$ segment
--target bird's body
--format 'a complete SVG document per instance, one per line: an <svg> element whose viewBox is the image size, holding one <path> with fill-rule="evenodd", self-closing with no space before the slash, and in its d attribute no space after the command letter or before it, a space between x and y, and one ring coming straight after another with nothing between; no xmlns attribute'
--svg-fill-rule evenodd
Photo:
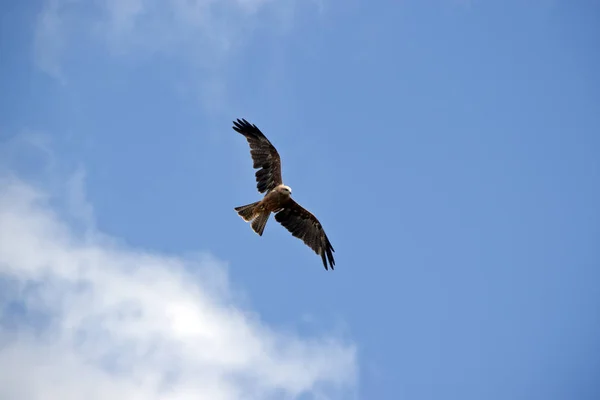
<svg viewBox="0 0 600 400"><path fill-rule="evenodd" d="M287 202L291 199L291 194L292 192L290 187L285 185L279 185L265 195L261 202L264 206L265 210L270 210L268 211L274 212L284 207Z"/></svg>
<svg viewBox="0 0 600 400"><path fill-rule="evenodd" d="M262 236L265 227L271 213L283 209L290 200L291 190L288 186L283 185L279 185L265 195L262 200L256 202L245 206L236 207L235 209L238 213L246 222L251 222L252 229L260 236Z"/></svg>
<svg viewBox="0 0 600 400"><path fill-rule="evenodd" d="M265 195L262 200L243 206L235 207L235 211L246 221L250 223L253 230L261 237L271 213L275 213L275 220L281 224L294 236L300 239L316 253L321 256L325 270L329 266L334 269L335 262L333 256L334 251L320 223L314 215L294 201L291 197L292 191L290 187L283 184L281 173L281 163L279 155L276 149L258 128L244 120L237 119L234 123L233 129L245 136L250 146L253 163L253 167L259 169L256 173L257 189Z"/></svg>

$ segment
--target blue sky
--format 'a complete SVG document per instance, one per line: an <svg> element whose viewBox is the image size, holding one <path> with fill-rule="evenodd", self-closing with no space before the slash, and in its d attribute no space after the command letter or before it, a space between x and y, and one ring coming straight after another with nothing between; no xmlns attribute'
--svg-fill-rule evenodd
<svg viewBox="0 0 600 400"><path fill-rule="evenodd" d="M358 0L94 1L47 0L3 3L0 28L0 248L0 368L11 372L0 380L0 397L27 399L55 398L235 399L239 398L358 399L596 399L600 394L600 287L600 157L600 8L594 1L362 1ZM318 257L271 218L262 237L257 237L232 209L258 199L247 142L230 128L235 117L256 123L281 152L284 181L293 188L294 198L319 217L336 251L336 271L325 272Z"/></svg>

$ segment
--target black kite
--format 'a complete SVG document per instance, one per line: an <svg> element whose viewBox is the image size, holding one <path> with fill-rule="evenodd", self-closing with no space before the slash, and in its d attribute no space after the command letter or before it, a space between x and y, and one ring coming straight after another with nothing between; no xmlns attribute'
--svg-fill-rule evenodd
<svg viewBox="0 0 600 400"><path fill-rule="evenodd" d="M233 129L243 135L249 143L253 162L253 168L258 169L255 174L257 183L257 188L260 193L266 193L262 200L243 206L235 207L235 211L247 222L251 223L252 229L261 237L271 212L275 213L275 220L285 227L293 236L299 238L317 254L321 257L324 267L328 269L327 261L333 271L335 263L333 255L334 250L321 224L315 216L292 199L291 195L292 191L290 187L283 184L280 157L276 149L258 128L244 119L237 119L234 123Z"/></svg>

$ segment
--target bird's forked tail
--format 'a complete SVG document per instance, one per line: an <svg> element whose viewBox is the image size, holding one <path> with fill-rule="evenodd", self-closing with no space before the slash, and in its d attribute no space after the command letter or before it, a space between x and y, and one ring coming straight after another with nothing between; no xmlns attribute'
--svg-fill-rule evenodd
<svg viewBox="0 0 600 400"><path fill-rule="evenodd" d="M254 231L260 236L262 236L265 227L270 215L270 212L260 212L257 207L261 201L257 201L257 202L242 206L235 207L235 211L247 222L251 222L251 226Z"/></svg>

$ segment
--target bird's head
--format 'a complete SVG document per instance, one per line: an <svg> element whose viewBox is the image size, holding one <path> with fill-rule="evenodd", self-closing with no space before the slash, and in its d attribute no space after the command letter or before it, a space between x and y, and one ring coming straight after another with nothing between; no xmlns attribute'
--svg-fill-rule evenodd
<svg viewBox="0 0 600 400"><path fill-rule="evenodd" d="M284 185L282 185L281 190L281 191L291 197L292 191L291 187Z"/></svg>

